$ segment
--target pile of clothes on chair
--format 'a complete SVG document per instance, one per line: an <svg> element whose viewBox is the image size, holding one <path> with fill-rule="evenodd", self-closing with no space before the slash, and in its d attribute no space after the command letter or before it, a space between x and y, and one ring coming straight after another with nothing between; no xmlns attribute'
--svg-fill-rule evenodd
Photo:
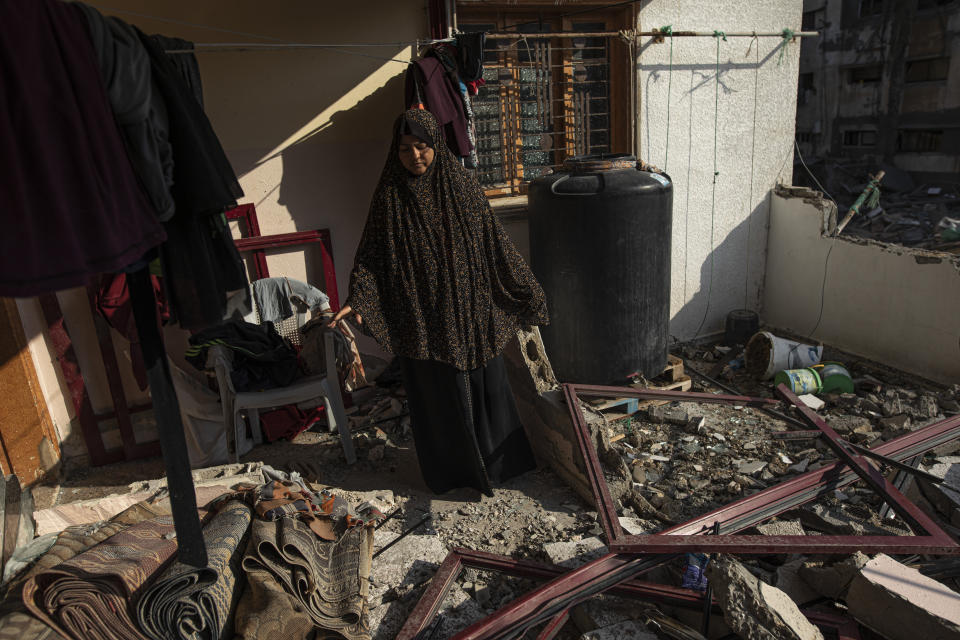
<svg viewBox="0 0 960 640"><path fill-rule="evenodd" d="M236 311L230 319L192 335L185 359L199 370L212 370L210 350L219 346L229 354L229 385L234 393L257 392L287 388L309 377L327 377L349 391L366 384L363 366L353 333L348 325L342 321L333 327L328 326L333 316L327 295L312 285L290 278L279 277L256 280L252 286L253 309ZM265 440L291 439L323 418L322 406L305 409L292 402L259 414L258 421ZM335 371L328 372L327 343L325 337L329 334L333 339ZM293 334L289 337L281 334L277 327L295 322Z"/></svg>

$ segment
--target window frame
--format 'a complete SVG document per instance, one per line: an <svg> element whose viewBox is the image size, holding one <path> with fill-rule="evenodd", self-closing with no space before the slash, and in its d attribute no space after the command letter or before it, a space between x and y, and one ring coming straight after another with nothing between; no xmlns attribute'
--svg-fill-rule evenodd
<svg viewBox="0 0 960 640"><path fill-rule="evenodd" d="M878 133L876 129L846 129L841 132L841 147L853 149L855 148L864 149L876 148L877 145ZM871 134L874 139L873 144L864 144L863 138L865 134ZM855 133L857 139L855 144L847 143L847 136Z"/></svg>
<svg viewBox="0 0 960 640"><path fill-rule="evenodd" d="M608 9L605 3L597 5L597 11L587 11L592 3L586 2L573 16L570 5L542 4L535 1L516 4L491 5L487 3L461 2L456 6L458 27L462 30L468 25L493 25L498 33L528 22L544 22L561 33L575 31L575 23L604 23L603 31L614 32L630 28L633 18L629 8ZM632 106L630 68L627 43L611 36L608 40L607 71L609 130L609 153L629 152L632 148ZM484 187L487 196L492 199L526 196L529 180L524 175L522 136L519 126L518 93L516 88L501 87L501 107L500 126L505 182ZM573 120L572 94L566 90L573 77L571 52L554 52L555 59L550 60L551 67L557 64L565 65L551 82L553 94L565 98L553 119L556 134L553 149L558 151L557 163L570 156L578 137ZM502 54L503 68L515 74L521 68L514 49ZM569 40L558 34L560 42Z"/></svg>
<svg viewBox="0 0 960 640"><path fill-rule="evenodd" d="M927 154L939 154L943 153L943 149L945 130L941 129L915 128L902 128L897 131L896 146L896 153ZM936 148L914 148L907 149L903 148L903 140L905 135L917 136L930 136L937 141ZM928 145L916 145L920 147Z"/></svg>
<svg viewBox="0 0 960 640"><path fill-rule="evenodd" d="M869 64L854 65L842 67L845 75L845 82L846 86L855 87L875 85L880 84L883 78L883 65L880 63L871 63ZM878 73L876 77L856 79L853 77L856 73L864 71L869 69L876 69Z"/></svg>
<svg viewBox="0 0 960 640"><path fill-rule="evenodd" d="M938 56L910 59L906 61L904 76L904 84L933 83L944 83L948 80L951 60L951 56ZM932 64L945 60L946 64L942 77L929 77ZM926 77L918 79L911 79L911 73L913 65L926 65L927 71Z"/></svg>

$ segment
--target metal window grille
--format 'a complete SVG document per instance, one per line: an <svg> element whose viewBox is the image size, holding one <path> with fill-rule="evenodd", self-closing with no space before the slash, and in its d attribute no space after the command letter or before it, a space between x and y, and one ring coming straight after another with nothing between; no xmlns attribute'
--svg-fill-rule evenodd
<svg viewBox="0 0 960 640"><path fill-rule="evenodd" d="M519 34L516 40L488 40L485 52L484 83L473 100L477 137L478 179L489 193L509 195L522 193L525 183L561 165L567 156L611 152L610 79L610 41L604 37L524 39ZM578 30L597 29L593 24L576 24Z"/></svg>

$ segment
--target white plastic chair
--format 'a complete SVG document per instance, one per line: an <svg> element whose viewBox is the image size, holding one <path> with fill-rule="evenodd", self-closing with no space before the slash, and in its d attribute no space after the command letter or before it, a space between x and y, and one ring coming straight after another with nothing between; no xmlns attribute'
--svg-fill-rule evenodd
<svg viewBox="0 0 960 640"><path fill-rule="evenodd" d="M347 463L352 465L356 460L350 430L341 395L335 359L333 336L327 331L324 336L326 363L326 375L303 378L286 387L260 391L237 392L232 384L233 354L229 347L215 346L208 351L208 367L215 371L221 395L226 438L234 462L256 445L264 442L259 417L259 410L307 402L318 399L323 402L330 432L338 429ZM249 418L252 437L247 437L243 413Z"/></svg>

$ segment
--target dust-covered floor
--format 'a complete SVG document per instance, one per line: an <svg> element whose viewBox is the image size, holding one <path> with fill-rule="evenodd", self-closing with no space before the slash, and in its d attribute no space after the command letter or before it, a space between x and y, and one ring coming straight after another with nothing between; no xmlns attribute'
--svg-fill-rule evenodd
<svg viewBox="0 0 960 640"><path fill-rule="evenodd" d="M381 548L413 525L423 523L375 560L369 600L375 638L392 638L410 612L447 551L457 546L519 558L573 565L604 552L604 537L593 505L587 504L548 468L538 469L495 489L492 498L467 489L436 497L426 488L420 475L401 385L373 386L356 392L350 418L359 462L346 466L338 436L318 425L292 439L258 446L243 457L243 461L261 461L276 468L300 471L308 481L334 488L353 501L373 500L394 515L377 532L377 548ZM684 402L645 407L629 417L611 410L599 456L620 506L619 514L635 533L655 533L835 459L821 441L781 439L779 433L798 428L749 407ZM856 381L856 394L825 397L826 405L819 413L846 439L869 447L957 412L960 388L946 388L828 348L823 359L843 361ZM905 534L909 532L898 519L879 520L880 499L859 484L823 497L816 502L780 515L781 525L796 533ZM130 491L130 483L164 476L162 460L150 459L93 468L68 468L62 481L34 487L37 509ZM442 610L440 637L446 637L531 589L535 582L470 569L461 573ZM758 381L740 370L722 372L722 364L736 356L722 347L688 347L681 353L696 370L718 376L747 395L773 396L773 382ZM608 597L580 610L557 638L577 638L619 601ZM775 583L784 558L765 558L751 566L757 573ZM681 560L659 571L655 577L679 587L683 564ZM694 379L693 391L720 391ZM639 617L644 610L634 603L633 609ZM932 452L923 462L934 462Z"/></svg>

